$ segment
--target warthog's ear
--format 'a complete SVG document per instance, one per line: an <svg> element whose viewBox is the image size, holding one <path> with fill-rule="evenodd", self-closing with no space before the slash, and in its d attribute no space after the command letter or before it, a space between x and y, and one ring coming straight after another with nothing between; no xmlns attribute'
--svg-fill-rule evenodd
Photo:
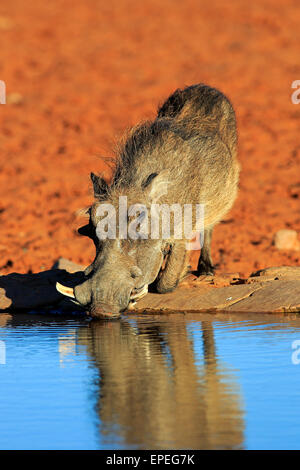
<svg viewBox="0 0 300 470"><path fill-rule="evenodd" d="M157 202L163 195L167 194L167 187L170 182L169 180L170 174L169 170L165 169L158 173L154 173L150 174L142 185L142 187L147 192L152 203Z"/></svg>
<svg viewBox="0 0 300 470"><path fill-rule="evenodd" d="M95 198L98 198L106 193L108 189L108 186L104 179L102 177L98 176L93 173L90 174L90 175L92 183L93 183L94 195Z"/></svg>

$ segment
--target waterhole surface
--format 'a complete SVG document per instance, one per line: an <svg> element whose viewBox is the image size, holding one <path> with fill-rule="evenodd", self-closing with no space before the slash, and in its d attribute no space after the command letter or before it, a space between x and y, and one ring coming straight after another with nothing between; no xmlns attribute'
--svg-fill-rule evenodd
<svg viewBox="0 0 300 470"><path fill-rule="evenodd" d="M300 319L295 315L284 317L257 314L251 316L218 314L188 315L142 316L131 315L115 321L93 322L80 317L64 317L37 315L0 315L0 449L174 449L298 449L300 441L300 363Z"/></svg>

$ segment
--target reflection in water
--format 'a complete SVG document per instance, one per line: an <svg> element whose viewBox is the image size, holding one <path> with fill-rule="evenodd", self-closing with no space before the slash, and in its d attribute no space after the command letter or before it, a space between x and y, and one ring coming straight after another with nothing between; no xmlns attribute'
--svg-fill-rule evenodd
<svg viewBox="0 0 300 470"><path fill-rule="evenodd" d="M202 449L221 448L241 448L244 440L243 432L244 426L241 400L235 385L235 377L228 373L218 361L216 355L212 322L202 322L203 362L197 364L192 337L189 336L184 316L177 316L156 322L142 319L107 322L91 322L87 328L79 328L77 343L86 346L88 353L99 370L97 410L99 414L101 438L106 438L108 442L115 440L117 435L122 446L151 449L186 448Z"/></svg>
<svg viewBox="0 0 300 470"><path fill-rule="evenodd" d="M300 339L300 319L298 314L280 315L242 314L132 315L119 321L91 322L85 317L66 317L50 315L0 314L0 341L6 357L0 363L0 449L57 449L196 448L299 449L300 402L299 398L300 368L292 362L293 344Z"/></svg>
<svg viewBox="0 0 300 470"><path fill-rule="evenodd" d="M60 365L63 367L66 361L76 354L76 331L73 327L72 329L68 329L67 333L61 334L59 335L58 340L58 348L60 360Z"/></svg>

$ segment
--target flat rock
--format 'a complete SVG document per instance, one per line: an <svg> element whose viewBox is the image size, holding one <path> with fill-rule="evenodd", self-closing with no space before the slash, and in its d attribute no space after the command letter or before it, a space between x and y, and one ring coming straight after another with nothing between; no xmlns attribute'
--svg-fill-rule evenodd
<svg viewBox="0 0 300 470"><path fill-rule="evenodd" d="M236 302L227 308L226 311L233 312L262 312L266 313L285 312L300 312L300 280L279 280L277 281L271 281L262 285L249 296Z"/></svg>
<svg viewBox="0 0 300 470"><path fill-rule="evenodd" d="M282 266L278 267L272 267L260 270L256 272L251 274L250 278L247 280L250 281L260 282L263 280L279 280L283 279L287 280L289 279L293 280L300 279L300 267L292 266Z"/></svg>
<svg viewBox="0 0 300 470"><path fill-rule="evenodd" d="M246 285L232 286L208 289L204 287L199 283L198 287L194 289L186 288L180 288L171 293L163 294L150 293L138 302L133 310L136 312L143 312L147 311L152 312L156 311L167 312L172 312L176 311L180 312L191 313L210 311L216 311L220 310L224 311L233 304L247 297L260 288L259 285Z"/></svg>
<svg viewBox="0 0 300 470"><path fill-rule="evenodd" d="M240 279L238 273L226 274L219 276L203 276L199 278L189 275L174 292L162 295L151 293L146 296L137 303L132 310L138 313L160 311L165 313L170 312L201 313L205 311L216 312L246 312L251 313L300 312L300 267L286 266L268 268L255 272L247 279Z"/></svg>
<svg viewBox="0 0 300 470"><path fill-rule="evenodd" d="M84 266L80 265L69 260L65 258L62 257L58 259L58 260L52 267L52 269L56 269L63 270L67 271L69 273L73 273L84 270L85 268Z"/></svg>
<svg viewBox="0 0 300 470"><path fill-rule="evenodd" d="M282 266L268 268L255 272L247 279L241 279L238 273L229 273L216 276L202 276L198 278L191 274L186 277L175 291L165 294L149 293L130 310L131 313L172 313L234 312L251 313L300 312L300 267ZM23 274L13 273L6 276L0 276L0 311L16 311L56 306L62 310L72 308L74 311L74 304L56 290L55 285L57 281L71 287L83 281L84 277L83 271L84 267L71 262L61 257L52 269L34 274Z"/></svg>

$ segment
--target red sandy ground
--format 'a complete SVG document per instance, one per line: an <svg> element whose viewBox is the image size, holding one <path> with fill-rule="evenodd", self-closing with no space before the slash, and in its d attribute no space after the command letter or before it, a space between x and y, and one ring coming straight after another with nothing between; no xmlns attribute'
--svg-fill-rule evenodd
<svg viewBox="0 0 300 470"><path fill-rule="evenodd" d="M293 189L293 185L300 183L299 165L300 159L299 125L300 107L291 103L291 83L300 77L299 53L300 39L300 10L298 0L217 1L185 0L53 0L49 2L33 0L13 0L0 3L0 79L7 83L7 105L0 105L0 269L1 273L37 271L49 268L60 255L82 264L90 263L95 252L91 241L76 234L76 230L86 222L77 212L92 202L92 191L89 176L90 171L100 172L107 167L100 156L112 156L115 143L125 129L141 120L154 117L157 106L176 88L199 82L204 82L220 89L231 99L237 114L239 133L239 152L242 168L239 197L227 220L216 228L213 241L213 257L222 272L239 272L242 276L264 267L284 264L299 265L300 252L279 252L272 244L273 233L282 228L291 228L300 231L300 186Z"/></svg>

